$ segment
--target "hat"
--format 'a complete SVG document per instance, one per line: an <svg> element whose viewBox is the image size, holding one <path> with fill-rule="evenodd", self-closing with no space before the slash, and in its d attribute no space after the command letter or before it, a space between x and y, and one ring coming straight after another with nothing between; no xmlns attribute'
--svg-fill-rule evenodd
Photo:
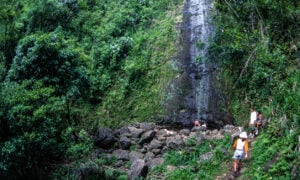
<svg viewBox="0 0 300 180"><path fill-rule="evenodd" d="M241 137L239 138L247 138L247 133L246 132L242 132L239 136Z"/></svg>

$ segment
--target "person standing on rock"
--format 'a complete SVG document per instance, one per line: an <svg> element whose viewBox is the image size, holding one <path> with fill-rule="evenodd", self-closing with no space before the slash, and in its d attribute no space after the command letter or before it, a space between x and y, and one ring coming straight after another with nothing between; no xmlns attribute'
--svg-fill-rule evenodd
<svg viewBox="0 0 300 180"><path fill-rule="evenodd" d="M200 125L200 122L197 118L194 122L194 126L197 127L201 126Z"/></svg>
<svg viewBox="0 0 300 180"><path fill-rule="evenodd" d="M234 143L232 147L234 151L233 160L234 158L234 169L233 176L236 177L237 177L238 173L238 171L240 168L242 159L244 158L247 159L248 157L248 146L249 148L247 137L248 139L247 134L246 132L242 132L239 137Z"/></svg>

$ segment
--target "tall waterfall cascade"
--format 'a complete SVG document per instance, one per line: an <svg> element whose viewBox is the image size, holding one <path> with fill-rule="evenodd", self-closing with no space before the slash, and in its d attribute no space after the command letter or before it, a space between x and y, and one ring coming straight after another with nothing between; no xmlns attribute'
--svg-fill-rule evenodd
<svg viewBox="0 0 300 180"><path fill-rule="evenodd" d="M209 53L208 48L212 39L214 38L215 28L212 19L212 15L214 8L213 0L186 0L183 10L183 20L179 27L181 32L180 47L178 54L178 59L176 62L180 70L178 75L169 86L169 92L168 101L166 102L169 113L168 120L177 124L186 125L192 125L195 119L203 120L212 124L216 122L215 112L220 112L220 102L221 100L217 86L216 73L217 64L209 59Z"/></svg>
<svg viewBox="0 0 300 180"><path fill-rule="evenodd" d="M213 71L213 64L210 64L207 59L208 55L207 47L209 46L210 40L214 34L214 28L211 19L210 13L213 8L213 0L190 0L189 4L190 20L189 19L191 29L190 34L190 45L191 63L194 63L199 70L202 78L194 79L193 85L194 83L195 104L197 112L197 118L199 119L204 118L212 111L216 109L213 97L214 96L213 81L214 76Z"/></svg>

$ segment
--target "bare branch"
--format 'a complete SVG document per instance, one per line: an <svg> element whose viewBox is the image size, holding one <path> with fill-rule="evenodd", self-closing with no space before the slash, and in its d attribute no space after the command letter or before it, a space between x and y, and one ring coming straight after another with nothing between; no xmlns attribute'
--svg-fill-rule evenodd
<svg viewBox="0 0 300 180"><path fill-rule="evenodd" d="M236 86L238 82L242 77L249 64L250 61L255 53L257 49L256 47L251 53L246 62L243 68L240 73L240 74L238 78L233 86L234 88Z"/></svg>

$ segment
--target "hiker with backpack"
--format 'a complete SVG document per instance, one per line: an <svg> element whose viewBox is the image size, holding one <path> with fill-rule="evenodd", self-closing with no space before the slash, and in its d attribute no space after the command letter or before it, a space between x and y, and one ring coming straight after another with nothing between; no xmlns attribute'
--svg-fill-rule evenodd
<svg viewBox="0 0 300 180"><path fill-rule="evenodd" d="M247 138L247 134L246 132L242 132L239 136L239 137L234 143L232 147L234 151L233 160L234 158L234 169L233 176L236 177L237 177L238 173L238 169L239 171L241 166L241 162L244 158L247 159L248 157L248 152L249 146Z"/></svg>

